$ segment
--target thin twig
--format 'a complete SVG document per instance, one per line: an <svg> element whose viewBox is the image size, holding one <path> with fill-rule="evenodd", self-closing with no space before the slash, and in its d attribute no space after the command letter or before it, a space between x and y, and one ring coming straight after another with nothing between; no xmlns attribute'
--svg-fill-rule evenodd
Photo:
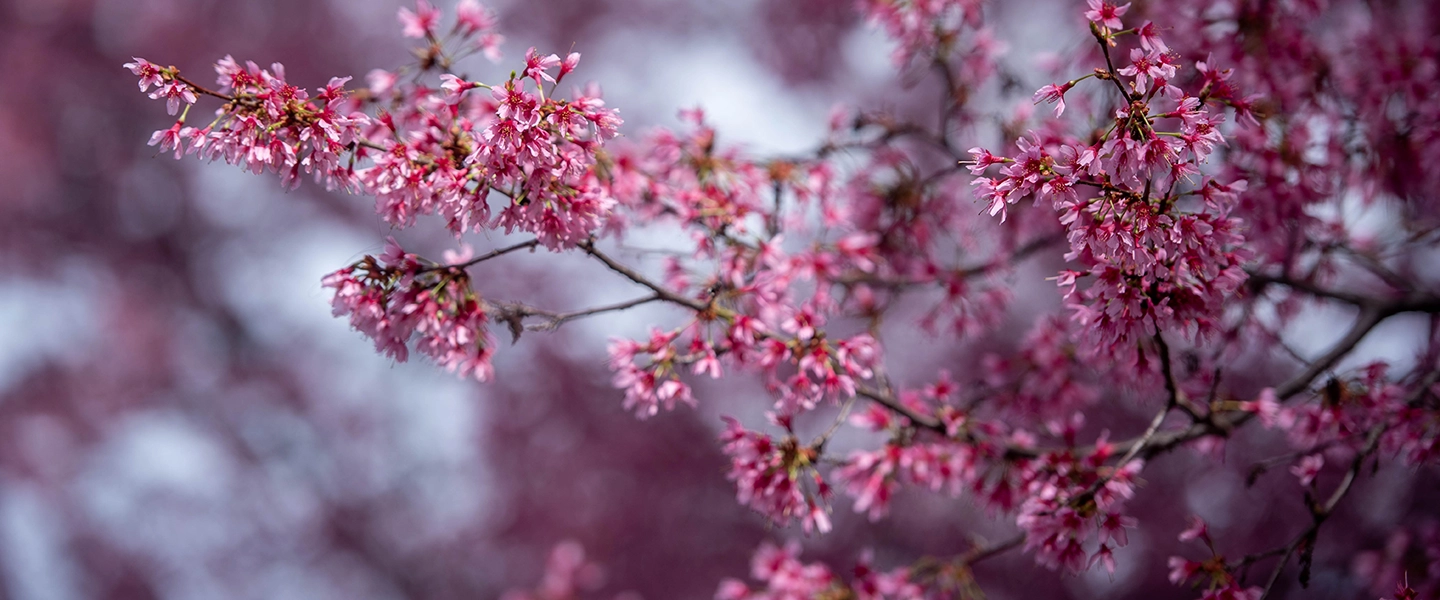
<svg viewBox="0 0 1440 600"><path fill-rule="evenodd" d="M655 283L632 269L616 261L595 247L593 240L586 240L577 246L584 251L604 264L609 269L636 283L652 290L659 299L684 306L699 312L707 311L707 305L697 300L677 295L660 285Z"/></svg>
<svg viewBox="0 0 1440 600"><path fill-rule="evenodd" d="M1280 561L1272 572L1262 592L1261 600L1267 598L1287 564L1290 557L1299 546L1305 543L1314 544L1320 528L1350 491L1359 475L1365 461L1378 449L1380 440L1387 429L1387 423L1382 421L1369 429L1363 446L1353 458L1341 481L1323 504L1312 504L1310 508L1312 517L1312 524L1297 536L1286 546ZM1430 387L1440 380L1440 370L1433 370L1418 381L1415 388L1406 400L1406 405L1412 405L1418 402ZM1313 547L1308 550L1313 553Z"/></svg>
<svg viewBox="0 0 1440 600"><path fill-rule="evenodd" d="M1025 541L1026 537L1024 533L1020 533L1015 536L1004 541L995 544L974 549L965 555L962 559L962 563L969 566L993 557L1020 546Z"/></svg>
<svg viewBox="0 0 1440 600"><path fill-rule="evenodd" d="M420 273L443 270L454 269L465 269L485 261L516 251L529 248L533 248L541 242L537 239L533 239L528 241L492 251L483 255L461 263L450 265L435 265L423 268L419 270Z"/></svg>
<svg viewBox="0 0 1440 600"><path fill-rule="evenodd" d="M661 300L660 295L652 294L646 296L612 304L572 312L552 314L535 311L529 314L536 316L544 317L546 322L525 326L528 331L548 331L553 330L567 322L584 317L610 312L615 312L624 310L648 303Z"/></svg>

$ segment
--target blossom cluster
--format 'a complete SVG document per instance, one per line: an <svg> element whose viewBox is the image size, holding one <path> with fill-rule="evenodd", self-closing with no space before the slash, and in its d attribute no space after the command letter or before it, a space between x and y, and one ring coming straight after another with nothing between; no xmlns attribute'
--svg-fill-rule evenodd
<svg viewBox="0 0 1440 600"><path fill-rule="evenodd" d="M306 172L328 185L376 197L376 211L395 228L438 215L452 233L525 231L534 239L484 256L535 246L576 253L646 290L640 300L566 313L482 301L466 270L482 259L429 262L395 244L324 278L335 311L397 361L416 350L449 369L484 381L492 376L492 320L525 331L524 317L548 318L542 328L655 301L683 310L681 323L652 327L646 338L611 340L607 362L626 409L645 419L700 401L696 377L757 379L775 436L725 416L719 439L738 502L779 527L798 522L805 534L827 534L838 495L874 522L886 517L906 489L962 498L1012 519L1018 537L974 556L1021 547L1040 565L1072 575L1097 568L1116 574L1116 552L1140 523L1129 508L1150 458L1177 447L1214 450L1250 420L1283 431L1295 453L1280 458L1310 495L1330 483L1326 470L1354 464L1333 498L1342 499L1364 458L1378 452L1432 464L1440 450L1434 374L1392 375L1382 363L1353 374L1338 362L1380 320L1405 311L1440 312L1440 302L1351 241L1342 221L1323 226L1315 207L1334 190L1304 164L1325 145L1291 130L1277 149L1261 100L1243 94L1245 55L1202 53L1195 33L1142 20L1146 7L1091 0L1082 12L1096 49L1078 56L1076 78L1042 86L1029 99L1055 107L1037 116L1025 106L999 123L1009 154L958 143L957 135L980 119L966 103L985 86L1012 87L979 1L861 1L866 16L896 39L898 64L923 65L941 80L942 119L937 127L886 113L836 110L826 141L813 153L766 160L723 142L698 108L680 113L686 125L612 143L621 121L592 85L563 98L556 91L580 60L530 49L510 77L486 83L458 72L455 61L471 52L499 60L494 16L469 0L460 3L449 34L439 28L443 13L423 0L398 14L405 36L423 41L419 66L370 72L365 90L347 90L339 77L313 95L287 82L283 68L220 60L216 91L142 59L126 65L180 121L154 135L152 145L279 174L292 185ZM751 575L762 588L727 579L716 598L924 598L941 576L905 566L883 573L863 559L848 582L823 565L800 562L797 547L766 545L754 556ZM1350 346L1309 361L1265 327L1294 319L1301 295L1360 308ZM1205 597L1254 600L1264 593L1222 558L1199 520L1180 540L1205 542L1209 560L1171 559L1171 582L1207 582ZM638 229L678 228L658 278L613 256L606 240L624 247ZM1327 288L1340 268L1336 247L1347 247L1392 293L1371 298ZM1259 384L1244 355L1280 349L1301 363L1297 380ZM1060 289L1022 337L1010 317L1043 301L1019 296L1014 280L1049 276ZM1424 115L1418 93L1395 74L1347 76L1393 93L1397 113ZM959 344L955 354L914 341L886 362L886 333L906 325ZM1156 413L1143 434L1113 442L1110 431L1132 408ZM208 95L224 103L204 129L183 126L191 105ZM583 571L584 560L568 550L554 559L565 583ZM1254 188L1298 197L1257 208ZM1033 274L1019 263L1049 250L1052 261ZM954 368L929 378L912 372L942 359ZM866 440L837 457L835 435ZM1251 347L1234 341L1255 331L1266 333ZM1333 509L1311 506L1316 528ZM818 421L822 432L807 443L800 434ZM1086 413L1099 405L1112 414L1087 422ZM1278 302L1267 286L1292 288ZM1387 46L1399 62L1415 52ZM1416 125L1414 145L1434 132Z"/></svg>
<svg viewBox="0 0 1440 600"><path fill-rule="evenodd" d="M552 549L545 563L545 569L539 584L532 590L511 589L501 596L501 600L560 600L578 598L582 592L589 592L601 587L604 581L604 569L588 559L584 549L578 542L568 540L558 544Z"/></svg>
<svg viewBox="0 0 1440 600"><path fill-rule="evenodd" d="M489 316L484 303L470 287L468 278L460 268L422 266L418 255L406 253L392 238L387 242L386 251L379 259L369 256L324 278L323 285L334 290L332 304L335 316L348 316L352 326L373 341L377 350L401 362L406 361L412 348L431 359L437 364L461 376L486 381L493 376L492 359L496 342L488 330Z"/></svg>
<svg viewBox="0 0 1440 600"><path fill-rule="evenodd" d="M963 47L959 42L961 34L981 28L983 3L979 0L897 2L888 0L862 0L862 9L870 20L884 29L888 35L900 44L893 55L895 64L903 66L918 58L927 59L946 56ZM995 52L1001 50L988 32L981 30L978 37L977 53ZM975 64L983 64L985 60L977 60Z"/></svg>
<svg viewBox="0 0 1440 600"><path fill-rule="evenodd" d="M1367 443L1367 434L1377 427L1382 433L1376 442L1387 454L1399 457L1413 464L1429 463L1440 456L1440 412L1420 401L1436 386L1434 382L1420 382L1420 387L1412 392L1405 386L1388 379L1388 364L1371 362L1355 379L1334 379L1326 385L1323 402L1292 405L1278 409L1270 424L1286 432L1290 444L1304 453L1304 457L1296 467L1297 476L1308 486L1325 462L1325 454L1344 458L1346 453L1360 452Z"/></svg>
<svg viewBox="0 0 1440 600"><path fill-rule="evenodd" d="M978 147L971 150L976 197L1004 222L1008 207L1027 197L1058 212L1071 248L1065 258L1079 267L1062 271L1057 279L1075 319L1093 335L1098 350L1113 349L1163 330L1180 330L1191 336L1216 334L1225 303L1245 281L1243 266L1249 257L1240 220L1232 216L1238 194L1246 189L1246 181L1221 182L1203 174L1203 166L1225 139L1222 130L1224 99L1211 96L1211 90L1227 87L1229 74L1200 61L1195 68L1205 75L1197 90L1188 92L1175 83L1180 63L1149 22L1134 30L1138 46L1130 50L1129 63L1115 71L1103 69L1063 84L1051 84L1035 93L1035 101L1057 102L1056 117L1064 112L1064 96L1082 80L1094 78L1096 86L1116 87L1124 103L1115 111L1108 131L1094 142L1062 135L1044 137L1033 133L1018 140L1014 156L998 156ZM1125 8L1094 0L1086 15L1109 63L1110 46L1119 38ZM996 165L1000 176L985 176Z"/></svg>
<svg viewBox="0 0 1440 600"><path fill-rule="evenodd" d="M355 189L353 167L346 158L372 121L366 114L358 112L345 87L350 78L335 77L312 98L306 90L286 82L284 66L278 63L265 70L252 62L240 64L228 55L215 64L218 88L211 92L181 77L178 69L159 66L139 58L125 66L139 77L142 92L154 84L157 88L150 98L165 98L171 115L183 103L186 109L169 129L157 131L149 141L163 152L173 150L176 159L187 153L242 166L256 174L268 171L279 173L288 187L298 186L301 173L312 174L329 188ZM225 103L210 123L201 128L184 125L191 107L200 95L219 96Z"/></svg>
<svg viewBox="0 0 1440 600"><path fill-rule="evenodd" d="M1040 564L1076 573L1100 565L1113 575L1116 567L1112 550L1129 544L1126 529L1137 526L1136 520L1123 514L1124 503L1133 497L1142 462L1137 460L1114 467L1102 467L1103 462L1112 455L1108 446L1102 444L1095 452L1080 460L1065 456L1046 457L1036 469L1045 475L1031 479L1025 491L1026 498L1019 508L1016 523L1026 534L1026 548L1032 550ZM1092 551L1087 544L1093 533L1096 543Z"/></svg>
<svg viewBox="0 0 1440 600"><path fill-rule="evenodd" d="M614 203L594 172L597 153L622 122L614 109L607 108L596 86L579 89L566 100L555 93L561 81L577 67L580 55L572 52L565 59L528 50L523 70L496 84L466 80L448 71L454 59L437 40L440 11L422 0L414 11L402 8L399 16L407 36L429 40L420 72L443 71L434 87L414 77L402 84L401 73L375 69L368 76L368 91L346 90L349 78L334 78L312 98L305 89L288 83L282 64L263 69L252 63L240 64L228 56L215 64L218 87L212 91L182 76L179 70L139 59L124 65L140 78L141 91L157 86L151 97L166 100L172 115L181 103L187 108L171 128L156 132L150 143L161 148L244 166L254 172L277 171L289 186L298 185L300 174L311 174L327 186L375 196L377 212L394 226L409 227L419 215L440 215L455 234L495 228L532 232L550 249L574 246L604 225ZM474 2L461 2L453 32L460 53L479 51L498 59L494 16ZM201 129L185 125L190 105L203 95L223 100L212 122ZM507 199L493 215L490 205L492 192Z"/></svg>
<svg viewBox="0 0 1440 600"><path fill-rule="evenodd" d="M597 88L578 91L568 100L545 94L545 84L555 85L578 64L579 54L574 52L563 62L555 55L540 56L533 48L527 53L525 75L493 86L445 74L440 89L392 87L393 73L371 72L371 95L388 99L392 108L383 114L369 148L356 152L374 164L357 170L356 176L377 199L376 211L397 226L410 226L418 215L440 214L454 233L495 228L533 232L550 249L574 246L602 226L614 202L598 183L594 169L596 153L606 139L613 137L620 122L614 111L605 108ZM488 202L492 191L508 199L493 216Z"/></svg>
<svg viewBox="0 0 1440 600"><path fill-rule="evenodd" d="M736 482L739 502L768 517L777 524L785 524L792 520L800 521L805 531L827 532L831 528L828 501L832 491L816 469L819 453L815 448L802 446L792 432L780 441L758 432L746 430L734 419L726 418L727 426L721 437L724 452L732 463L727 477Z"/></svg>
<svg viewBox="0 0 1440 600"><path fill-rule="evenodd" d="M804 598L854 598L858 600L916 600L927 597L922 586L911 581L913 574L907 569L901 568L890 571L876 571L864 557L855 567L853 578L848 584L822 563L804 563L799 558L799 546L794 543L781 547L766 543L757 550L751 562L751 577L764 585L759 589L751 589L743 580L729 579L722 582L715 596L716 600L796 600Z"/></svg>
<svg viewBox="0 0 1440 600"><path fill-rule="evenodd" d="M1195 561L1172 555L1168 561L1170 582L1179 585L1198 579L1200 583L1208 583L1201 600L1259 600L1265 592L1258 586L1244 587L1231 571L1230 566L1216 550L1215 543L1209 534L1207 525L1203 519L1192 517L1190 526L1179 534L1178 538L1180 542L1198 541L1203 543L1211 554L1210 559L1203 561Z"/></svg>

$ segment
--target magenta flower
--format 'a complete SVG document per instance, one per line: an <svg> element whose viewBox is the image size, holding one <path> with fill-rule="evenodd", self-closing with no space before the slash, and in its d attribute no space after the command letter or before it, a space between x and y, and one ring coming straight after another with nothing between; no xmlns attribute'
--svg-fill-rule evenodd
<svg viewBox="0 0 1440 600"><path fill-rule="evenodd" d="M1119 6L1112 4L1106 0L1087 0L1090 10L1085 13L1085 17L1092 22L1111 30L1118 30L1124 28L1120 19L1128 10L1130 3Z"/></svg>
<svg viewBox="0 0 1440 600"><path fill-rule="evenodd" d="M416 8L414 12L402 7L398 10L397 17L403 26L403 35L412 38L422 38L433 35L441 14L437 9L426 0L417 0Z"/></svg>
<svg viewBox="0 0 1440 600"><path fill-rule="evenodd" d="M1135 91L1140 94L1145 94L1150 87L1150 83L1152 79L1159 85L1164 83L1176 75L1176 66L1173 59L1169 54L1154 51L1148 52L1138 48L1131 50L1130 58L1131 64L1118 70L1118 74L1135 78L1134 87Z"/></svg>
<svg viewBox="0 0 1440 600"><path fill-rule="evenodd" d="M542 57L538 55L535 46L527 49L526 58L526 67L523 76L533 79L537 85L543 85L543 81L556 82L555 78L548 73L548 69L553 68L562 64L561 59L553 53Z"/></svg>
<svg viewBox="0 0 1440 600"><path fill-rule="evenodd" d="M1302 486L1310 486L1318 475L1325 463L1323 455L1317 453L1305 456L1296 464L1291 467L1290 472L1298 478Z"/></svg>
<svg viewBox="0 0 1440 600"><path fill-rule="evenodd" d="M159 151L164 152L173 149L175 158L178 159L183 155L183 144L181 139L182 123L178 121L168 129L156 131L150 138L148 145L153 146L159 145Z"/></svg>
<svg viewBox="0 0 1440 600"><path fill-rule="evenodd" d="M464 35L471 35L488 32L494 29L497 24L496 16L489 8L480 4L475 0L461 0L456 6L457 26Z"/></svg>
<svg viewBox="0 0 1440 600"><path fill-rule="evenodd" d="M580 52L570 52L560 66L560 70L558 78L562 78L567 74L573 71L578 67L578 63L581 57Z"/></svg>
<svg viewBox="0 0 1440 600"><path fill-rule="evenodd" d="M1089 561L1088 568L1093 568L1097 565L1103 566L1109 574L1113 575L1116 570L1116 565L1111 547L1103 543Z"/></svg>
<svg viewBox="0 0 1440 600"><path fill-rule="evenodd" d="M1147 21L1136 29L1141 47L1147 51L1158 53L1169 53L1170 49L1166 43L1160 38L1158 28L1153 22Z"/></svg>
<svg viewBox="0 0 1440 600"><path fill-rule="evenodd" d="M453 105L459 103L462 98L465 91L478 87L478 84L467 82L452 74L447 73L440 76L442 81L441 88L446 92L445 99L445 103Z"/></svg>
<svg viewBox="0 0 1440 600"><path fill-rule="evenodd" d="M142 58L134 57L134 62L124 64L123 67L130 70L133 74L139 77L139 85L140 91L145 92L151 86L160 86L165 82L160 67Z"/></svg>
<svg viewBox="0 0 1440 600"><path fill-rule="evenodd" d="M156 99L165 98L167 102L167 110L170 115L176 114L182 102L187 105L192 104L198 99L190 86L174 80L165 83L149 94L149 98Z"/></svg>
<svg viewBox="0 0 1440 600"><path fill-rule="evenodd" d="M1052 84L1046 85L1035 92L1032 98L1033 103L1038 104L1043 101L1057 104L1055 111L1055 117L1060 117L1065 108L1064 94L1076 84L1073 81L1062 84Z"/></svg>
<svg viewBox="0 0 1440 600"><path fill-rule="evenodd" d="M1181 532L1178 537L1179 541L1184 542L1199 539L1209 544L1210 540L1206 522L1197 516L1191 516L1191 525Z"/></svg>
<svg viewBox="0 0 1440 600"><path fill-rule="evenodd" d="M1170 569L1169 578L1172 584L1179 584L1190 579L1200 572L1203 564L1172 555L1168 560L1168 565Z"/></svg>

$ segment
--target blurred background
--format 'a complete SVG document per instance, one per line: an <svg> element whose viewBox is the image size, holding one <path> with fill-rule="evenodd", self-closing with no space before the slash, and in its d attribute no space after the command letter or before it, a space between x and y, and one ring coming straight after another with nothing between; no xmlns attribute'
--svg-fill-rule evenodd
<svg viewBox="0 0 1440 600"><path fill-rule="evenodd" d="M464 382L423 362L394 365L331 313L321 276L381 248L388 229L367 198L326 193L311 184L286 194L272 177L255 177L230 166L158 156L145 140L171 123L158 103L147 99L121 64L139 56L210 82L210 65L221 56L285 65L291 82L314 89L330 78L401 66L409 55L395 18L399 0L0 0L0 384L0 596L19 599L142 598L491 598L538 581L550 547L574 539L603 567L605 597L630 590L650 599L710 597L723 576L743 576L760 540L792 538L736 504L716 442L722 412L757 420L767 401L759 388L702 389L702 405L639 422L624 410L604 364L604 339L641 333L652 312L578 324L501 349L493 384ZM472 73L502 78L533 44L544 53L577 50L585 56L575 77L600 82L633 137L652 125L675 126L677 109L702 106L725 142L744 144L757 153L801 151L822 140L833 103L898 108L932 99L923 79L893 72L888 41L861 22L851 2L829 0L586 0L531 2L496 0L506 61L470 63ZM884 567L967 550L975 537L1006 538L1010 526L975 514L966 502L906 495L887 521L872 525L838 504L836 533L807 541L807 556L848 564L867 546ZM1164 579L1166 555L1136 534L1116 576L1059 577L1015 552L976 569L991 598L1151 597L1176 593ZM1231 511L1248 502L1235 471L1188 467L1189 457L1176 457L1170 469L1156 471L1133 511L1158 515L1154 535L1168 545L1191 508L1223 516L1212 528L1255 529L1268 513ZM634 294L622 282L541 253L477 270L476 281L488 294L567 308ZM1036 11L1031 1L993 6L990 15L1021 68L1077 42L1079 10ZM431 256L454 244L437 222L404 232L406 245ZM1192 477L1219 478L1204 489L1241 490L1223 498L1181 491ZM1361 491L1357 505L1397 499ZM475 235L478 250L504 241Z"/></svg>

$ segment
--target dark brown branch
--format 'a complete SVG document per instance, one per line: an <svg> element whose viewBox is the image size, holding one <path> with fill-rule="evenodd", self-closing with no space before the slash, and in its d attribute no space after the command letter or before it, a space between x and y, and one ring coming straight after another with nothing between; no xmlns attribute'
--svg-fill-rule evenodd
<svg viewBox="0 0 1440 600"><path fill-rule="evenodd" d="M1313 547L1320 528L1332 513L1341 500L1348 494L1364 462L1378 447L1379 441L1386 428L1383 422L1371 428L1367 434L1365 445L1354 457L1343 479L1324 504L1311 506L1312 523L1307 529L1297 536L1286 546L1281 558L1268 579L1262 591L1260 600L1267 598L1287 565L1290 557L1297 549L1306 544L1310 546L1305 552L1313 552ZM1302 565L1308 555L1302 552ZM1302 571L1302 584L1305 575Z"/></svg>
<svg viewBox="0 0 1440 600"><path fill-rule="evenodd" d="M1364 444L1354 457L1342 480L1326 500L1320 504L1311 503L1310 508L1312 524L1283 547L1245 556L1237 566L1248 568L1251 563L1271 556L1280 555L1281 559L1272 572L1262 591L1262 600L1269 595L1294 552L1306 544L1312 545L1305 551L1311 553L1320 528L1350 491L1359 475L1365 461L1378 449L1380 441L1388 425L1383 422L1374 425L1367 431ZM1430 387L1440 380L1440 370L1433 370L1416 382L1414 389L1406 400L1406 406L1413 406L1420 402Z"/></svg>
<svg viewBox="0 0 1440 600"><path fill-rule="evenodd" d="M578 247L601 262L608 268L632 281L653 291L658 299L687 307L698 312L705 312L709 307L697 300L677 295L660 285L655 283L632 269L616 261L595 247L593 240L588 240L580 243Z"/></svg>
<svg viewBox="0 0 1440 600"><path fill-rule="evenodd" d="M1330 351L1312 363L1302 372L1274 389L1278 400L1286 400L1306 390L1319 375L1329 369L1346 355L1377 325L1387 317L1395 313L1388 310L1371 307L1363 308L1355 323L1343 338L1332 347ZM1231 430L1244 424L1254 417L1254 413L1245 413L1229 421L1221 416L1211 414L1209 422L1194 424L1188 429L1160 434L1149 445L1144 456L1151 457L1213 432L1218 428L1222 430ZM1119 447L1128 447L1139 441L1124 442Z"/></svg>
<svg viewBox="0 0 1440 600"><path fill-rule="evenodd" d="M1107 65L1107 77L1103 77L1112 81L1120 92L1127 104L1133 100L1131 94L1124 88L1114 67L1109 48L1110 43L1106 36L1101 33L1098 27L1092 23L1091 28L1092 34L1100 45Z"/></svg>
<svg viewBox="0 0 1440 600"><path fill-rule="evenodd" d="M419 273L451 269L465 269L475 265L506 254L520 250L537 247L540 243L538 239L533 239L528 241L519 243L492 251L480 256L464 262L452 265L436 265L420 269Z"/></svg>
<svg viewBox="0 0 1440 600"><path fill-rule="evenodd" d="M953 279L968 279L989 273L998 269L1013 266L1041 251L1066 239L1062 234L1056 234L1039 237L1023 244L1005 256L997 258L981 264L959 268L947 274ZM869 285L893 288L928 285L946 281L938 277L907 279L886 279L862 273L851 273L836 278L835 283L844 284L864 283Z"/></svg>
<svg viewBox="0 0 1440 600"><path fill-rule="evenodd" d="M990 545L975 548L962 557L962 563L968 566L988 559L1020 546L1025 541L1026 537L1024 533L1020 533L1013 537L1004 541Z"/></svg>
<svg viewBox="0 0 1440 600"><path fill-rule="evenodd" d="M861 386L857 390L857 395L863 396L884 406L908 419L917 426L936 432L943 436L948 434L945 425L936 419L918 413L900 403L896 398L876 390Z"/></svg>
<svg viewBox="0 0 1440 600"><path fill-rule="evenodd" d="M518 303L498 303L493 305L496 320L508 324L514 340L518 340L522 331L553 331L570 321L599 314L621 311L661 299L658 295L652 294L646 296L622 302L575 311L562 313L544 310ZM530 317L538 317L545 320L541 322L525 324L524 320Z"/></svg>
<svg viewBox="0 0 1440 600"><path fill-rule="evenodd" d="M1303 292L1312 296L1333 300L1356 306L1363 306L1370 301L1366 297L1346 292L1324 289L1310 282L1293 278L1287 276L1271 275L1257 272L1247 271L1249 276L1248 283L1255 290L1262 290L1266 287L1273 284L1283 285L1297 291Z"/></svg>
<svg viewBox="0 0 1440 600"><path fill-rule="evenodd" d="M178 72L172 77L177 81L183 83L188 86L193 90L203 95L207 95L221 99L230 102L235 101L235 97L219 93L197 84L190 80L178 74Z"/></svg>

